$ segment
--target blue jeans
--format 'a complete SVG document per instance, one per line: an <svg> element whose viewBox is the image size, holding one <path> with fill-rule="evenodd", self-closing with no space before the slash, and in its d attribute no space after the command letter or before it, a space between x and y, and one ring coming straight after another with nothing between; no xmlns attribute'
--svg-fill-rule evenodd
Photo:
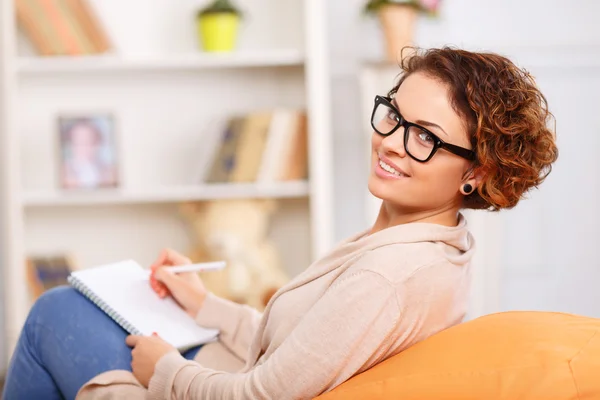
<svg viewBox="0 0 600 400"><path fill-rule="evenodd" d="M111 370L118 369L131 371L131 349L125 343L125 338L129 334L86 298L74 289L69 287L60 287L45 292L34 304L25 323L13 355L8 369L2 398L6 400L53 399L73 399L83 384L96 375ZM193 359L200 347L196 347L185 352L183 356L188 359Z"/></svg>

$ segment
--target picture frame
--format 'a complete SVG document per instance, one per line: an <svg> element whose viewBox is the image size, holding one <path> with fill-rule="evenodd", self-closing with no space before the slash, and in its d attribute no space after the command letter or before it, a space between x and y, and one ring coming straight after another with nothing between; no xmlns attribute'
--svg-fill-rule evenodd
<svg viewBox="0 0 600 400"><path fill-rule="evenodd" d="M36 299L46 291L52 288L68 284L67 278L72 271L77 270L77 268L72 257L67 254L42 254L28 256L26 262L26 273L29 290L32 297Z"/></svg>
<svg viewBox="0 0 600 400"><path fill-rule="evenodd" d="M64 190L92 190L106 188L116 188L120 186L120 167L115 120L111 113L80 113L78 114L62 114L58 116L58 130L59 186Z"/></svg>

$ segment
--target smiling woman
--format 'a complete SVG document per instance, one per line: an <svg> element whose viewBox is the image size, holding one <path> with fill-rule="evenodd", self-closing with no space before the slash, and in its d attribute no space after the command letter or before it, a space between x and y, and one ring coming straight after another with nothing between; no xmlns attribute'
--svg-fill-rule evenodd
<svg viewBox="0 0 600 400"><path fill-rule="evenodd" d="M447 48L434 49L406 58L401 66L404 72L396 86L389 92L387 97L377 96L372 115L372 162L373 168L369 183L371 193L384 201L380 215L384 221L391 219L404 222L425 219L451 225L455 223L454 215L461 208L497 210L514 207L528 190L539 185L551 170L551 166L558 156L553 133L547 126L550 117L545 98L535 85L533 78L504 57L494 54L475 53Z"/></svg>

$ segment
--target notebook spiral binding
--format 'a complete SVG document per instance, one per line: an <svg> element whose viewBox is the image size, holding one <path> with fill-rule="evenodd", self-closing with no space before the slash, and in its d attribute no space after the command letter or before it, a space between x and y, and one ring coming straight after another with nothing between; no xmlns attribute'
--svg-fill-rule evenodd
<svg viewBox="0 0 600 400"><path fill-rule="evenodd" d="M74 276L70 275L67 279L68 283L81 293L91 301L95 304L111 318L116 322L124 329L131 334L136 335L143 335L143 333L138 330L132 325L117 313L116 311L103 301L94 293L82 282Z"/></svg>

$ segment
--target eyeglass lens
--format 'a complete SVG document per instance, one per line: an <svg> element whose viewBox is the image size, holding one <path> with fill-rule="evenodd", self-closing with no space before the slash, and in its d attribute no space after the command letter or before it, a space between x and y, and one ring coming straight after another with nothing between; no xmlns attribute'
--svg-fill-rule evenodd
<svg viewBox="0 0 600 400"><path fill-rule="evenodd" d="M429 158L435 147L435 139L430 133L415 126L410 126L406 133L405 144L405 150L413 157L419 160L423 161ZM393 131L402 122L400 116L391 108L385 104L379 103L376 108L373 114L372 123L374 129L382 135L386 135ZM402 131L402 128L397 129Z"/></svg>

